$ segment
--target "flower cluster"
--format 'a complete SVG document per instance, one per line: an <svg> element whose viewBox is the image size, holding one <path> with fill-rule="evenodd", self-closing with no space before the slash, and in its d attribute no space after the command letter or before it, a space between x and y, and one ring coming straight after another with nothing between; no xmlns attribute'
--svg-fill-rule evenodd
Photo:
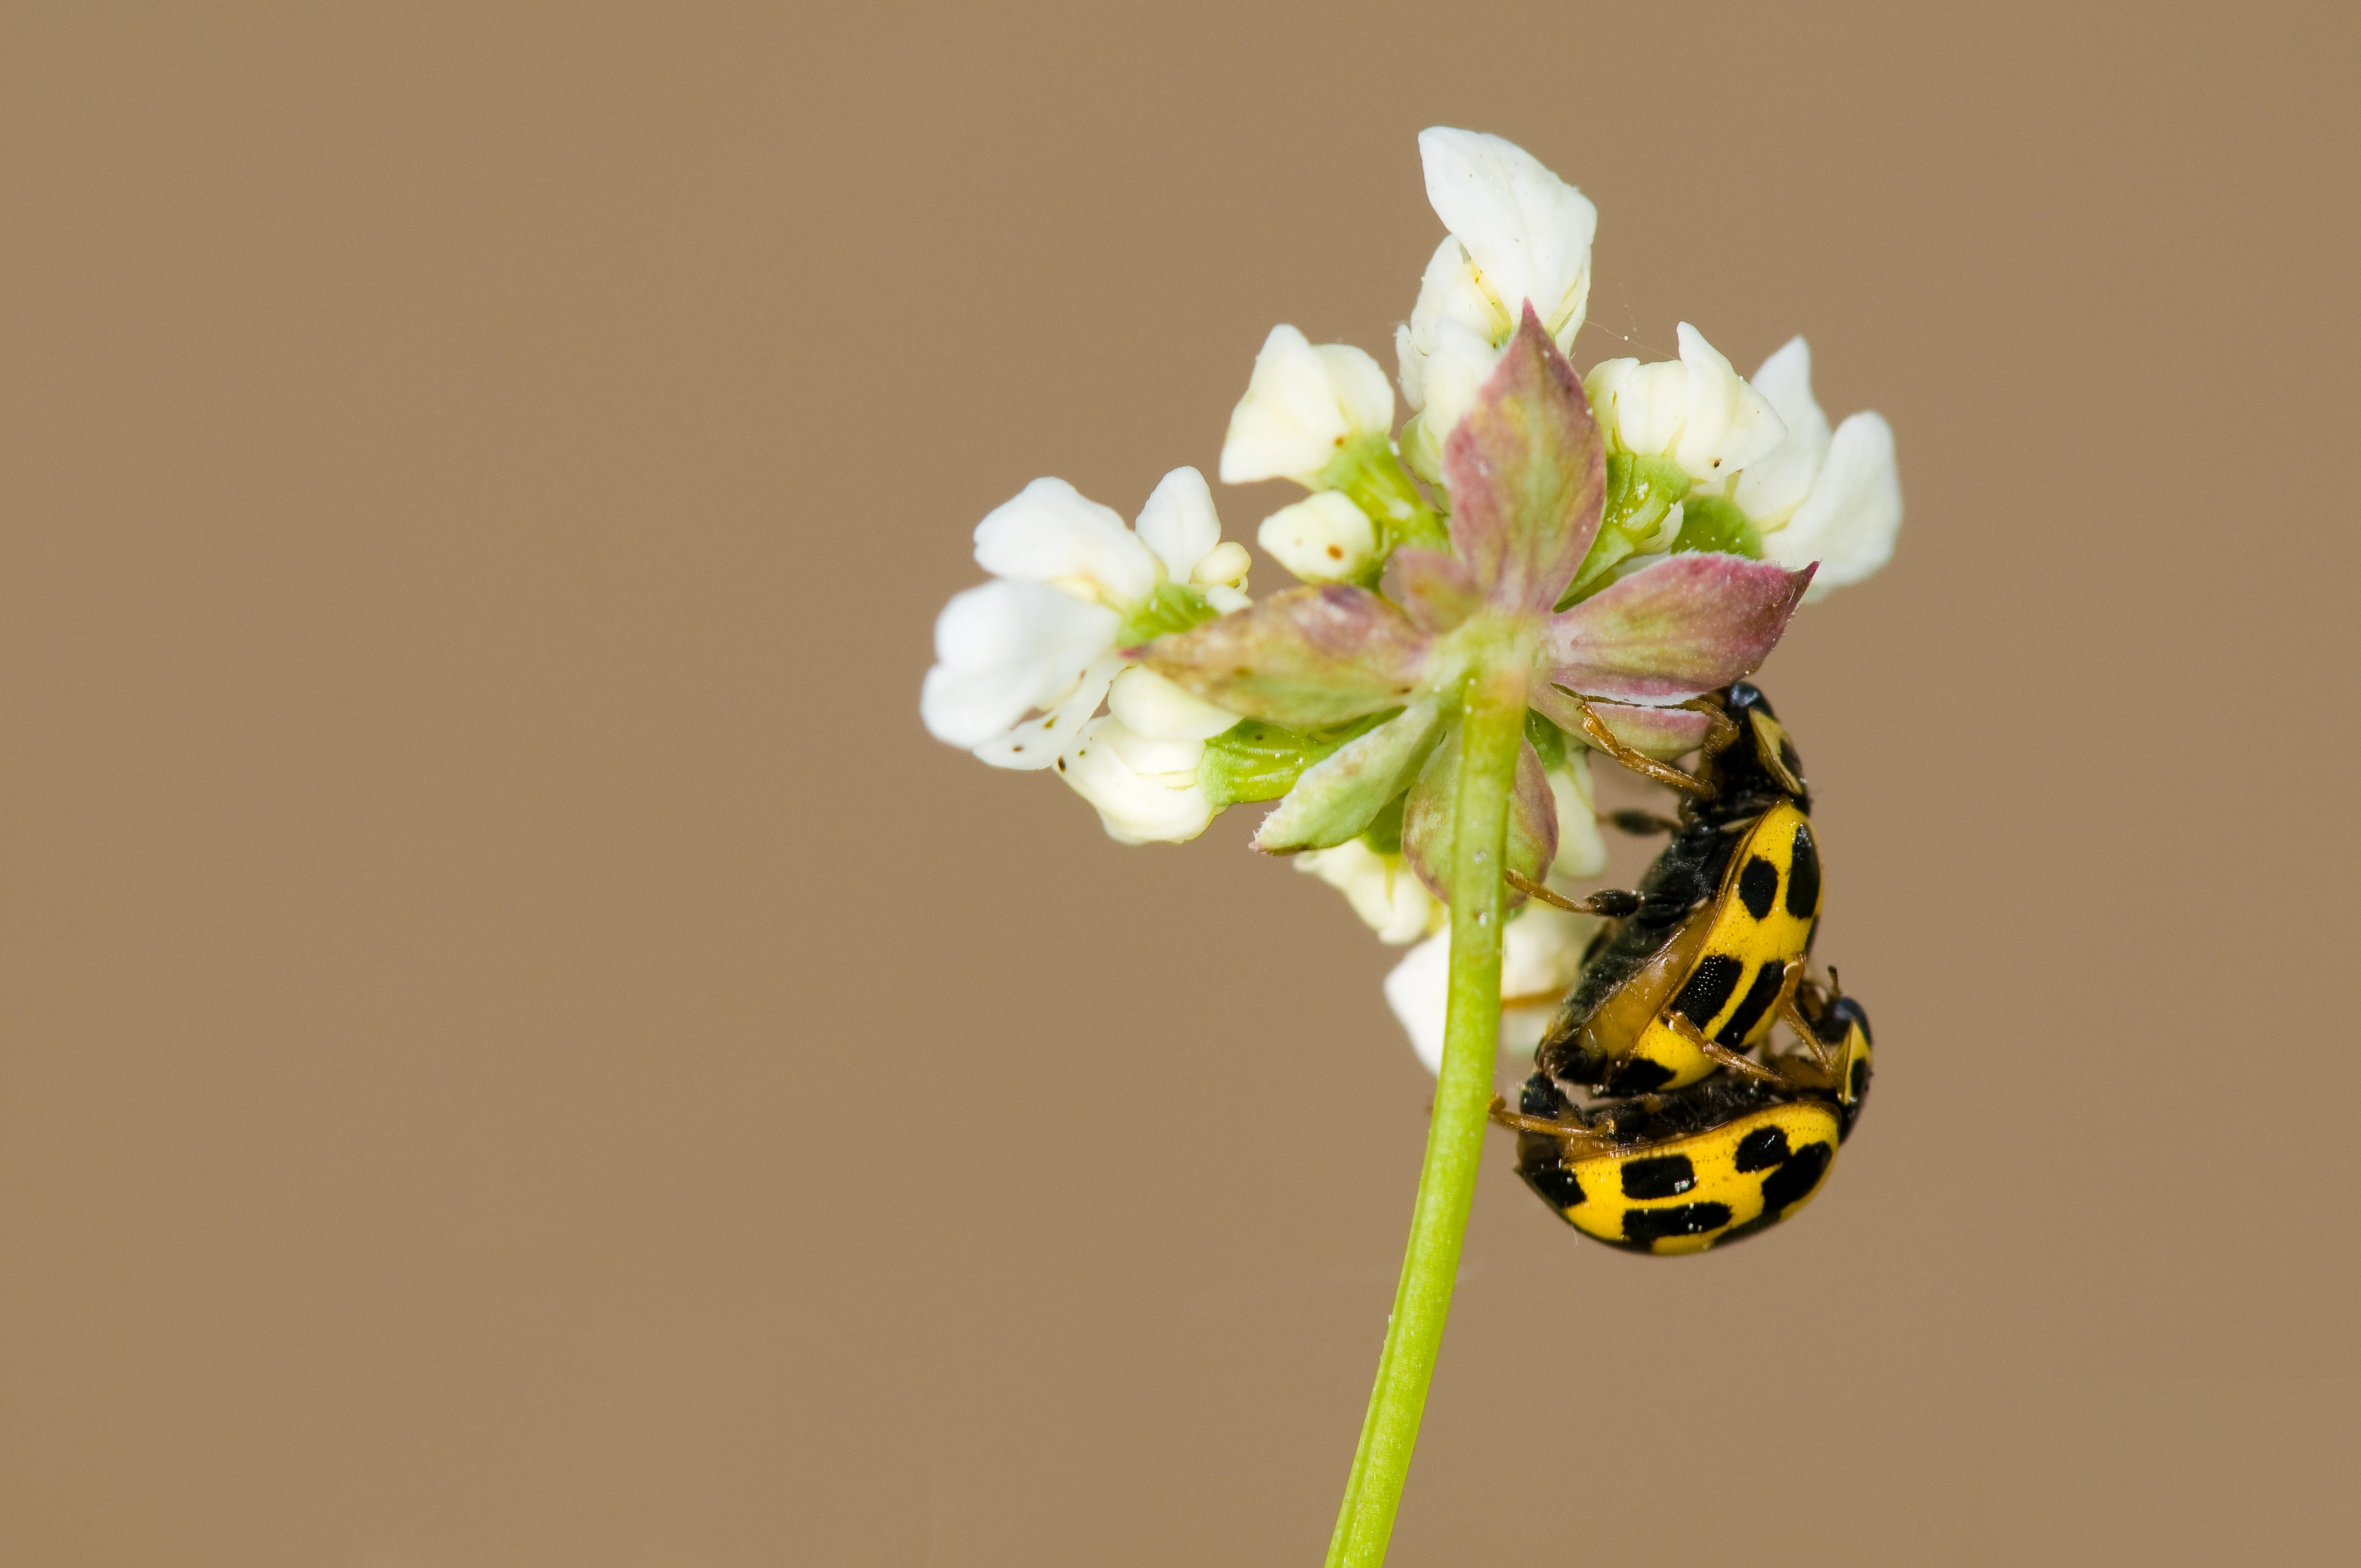
<svg viewBox="0 0 2361 1568"><path fill-rule="evenodd" d="M1561 889L1603 870L1587 753L1669 761L1698 746L1711 720L1687 703L1756 669L1800 602L1869 576L1890 557L1902 510L1890 429L1872 412L1831 426L1811 393L1808 347L1796 337L1746 379L1686 322L1675 361L1607 358L1578 378L1567 358L1585 319L1596 213L1590 202L1520 148L1496 137L1437 127L1420 136L1428 196L1446 229L1395 344L1408 420L1397 430L1392 384L1369 354L1279 325L1266 338L1227 429L1218 472L1228 484L1285 478L1309 493L1262 521L1257 543L1301 585L1252 600L1244 546L1224 540L1210 490L1193 467L1167 474L1132 526L1057 478L1038 479L977 526L975 557L994 580L955 596L940 616L920 709L930 731L997 767L1054 769L1125 842L1190 840L1231 804L1274 802L1253 841L1335 886L1384 941L1417 944L1387 982L1388 995L1430 1067L1441 1050L1451 794L1459 755L1456 692L1479 668L1514 671L1530 707L1510 806L1507 870ZM1550 1003L1572 982L1592 921L1528 905L1504 932L1504 1046L1530 1047Z"/></svg>

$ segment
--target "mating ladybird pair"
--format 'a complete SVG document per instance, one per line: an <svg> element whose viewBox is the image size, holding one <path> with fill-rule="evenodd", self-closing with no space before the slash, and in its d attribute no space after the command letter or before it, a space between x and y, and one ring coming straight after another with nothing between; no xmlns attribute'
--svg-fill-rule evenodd
<svg viewBox="0 0 2361 1568"><path fill-rule="evenodd" d="M1553 1017L1515 1112L1496 1099L1492 1118L1520 1133L1518 1171L1531 1188L1581 1233L1613 1245L1661 1255L1697 1252L1763 1229L1795 1212L1818 1190L1857 1115L1872 1073L1870 1025L1858 1003L1807 978L1806 967L1825 889L1798 754L1760 690L1740 682L1699 702L1715 719L1693 777L1625 749L1600 727L1587 726L1592 745L1685 794L1678 821L1620 813L1618 827L1675 834L1634 892L1599 893L1576 904L1518 877L1521 891L1565 907L1614 917L1590 947L1580 979ZM1797 1036L1797 1048L1775 1055L1769 1048L1773 1025L1784 1023ZM1600 1097L1577 1109L1568 1089Z"/></svg>

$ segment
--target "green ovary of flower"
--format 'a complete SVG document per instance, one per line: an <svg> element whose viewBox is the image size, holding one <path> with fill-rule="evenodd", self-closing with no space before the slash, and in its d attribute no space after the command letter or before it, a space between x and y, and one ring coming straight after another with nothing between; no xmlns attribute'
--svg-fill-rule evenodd
<svg viewBox="0 0 2361 1568"><path fill-rule="evenodd" d="M1680 464L1667 457L1613 451L1606 458L1606 499L1598 534L1557 607L1565 609L1614 581L1615 568L1636 556L1664 553L1716 552L1759 559L1764 554L1760 532L1736 504L1719 495L1691 495L1696 481ZM1682 509L1675 525L1674 507Z"/></svg>
<svg viewBox="0 0 2361 1568"><path fill-rule="evenodd" d="M1751 559L1763 558L1763 541L1757 529L1736 504L1725 497L1708 495L1694 498L1685 503L1682 525L1672 545L1672 553L1708 552L1741 555Z"/></svg>

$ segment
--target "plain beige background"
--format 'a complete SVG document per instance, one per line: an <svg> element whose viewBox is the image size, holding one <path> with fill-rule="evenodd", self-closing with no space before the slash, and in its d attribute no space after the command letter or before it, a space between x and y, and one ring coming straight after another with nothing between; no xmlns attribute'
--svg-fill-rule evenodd
<svg viewBox="0 0 2361 1568"><path fill-rule="evenodd" d="M1412 137L1432 122L1509 134L1597 200L1596 290L1578 358L1667 354L1685 317L1746 367L1802 329L1832 413L1874 405L1897 429L1909 518L1890 572L1803 615L1764 674L1819 792L1832 897L1823 942L1879 1025L1878 1092L1828 1190L1801 1220L1721 1255L1663 1263L1583 1245L1520 1190L1492 1145L1396 1563L2095 1563L2350 1562L2361 1444L2353 951L2357 32L2351 7L1223 5L6 7L0 49L0 1563L403 1568L1309 1564L1323 1546L1384 1325L1430 1089L1378 998L1390 962L1330 892L1243 849L1249 809L1187 849L1120 850L1053 781L993 773L923 735L914 707L937 607L970 581L972 522L1042 472L1131 512L1169 466L1205 466L1272 323L1387 351L1435 238ZM1233 538L1285 497L1222 490Z"/></svg>

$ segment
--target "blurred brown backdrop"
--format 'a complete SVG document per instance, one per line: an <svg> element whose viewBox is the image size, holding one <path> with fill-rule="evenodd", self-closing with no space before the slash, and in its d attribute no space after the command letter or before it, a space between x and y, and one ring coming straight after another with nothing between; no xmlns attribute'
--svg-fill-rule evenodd
<svg viewBox="0 0 2361 1568"><path fill-rule="evenodd" d="M1819 788L1834 898L1824 942L1880 1025L1877 1097L1825 1197L1773 1236L1690 1263L1631 1259L1580 1242L1517 1188L1495 1143L1395 1561L2033 1563L2344 1561L2361 1517L2352 951L2356 194L2352 8L1433 7L108 7L11 5L0 26L0 1562L84 1565L1308 1564L1323 1548L1374 1364L1417 1167L1428 1088L1378 994L1390 961L1329 891L1243 850L1248 810L1186 850L1118 849L1054 782L992 772L924 737L914 707L935 609L968 582L973 521L1040 472L1131 512L1169 466L1213 466L1227 411L1271 323L1388 351L1434 239L1412 137L1431 122L1499 130L1586 188L1602 212L1586 362L1699 324L1744 368L1803 329L1832 414L1874 405L1898 430L1909 519L1890 572L1803 615L1765 675ZM1222 491L1233 538L1282 496Z"/></svg>

